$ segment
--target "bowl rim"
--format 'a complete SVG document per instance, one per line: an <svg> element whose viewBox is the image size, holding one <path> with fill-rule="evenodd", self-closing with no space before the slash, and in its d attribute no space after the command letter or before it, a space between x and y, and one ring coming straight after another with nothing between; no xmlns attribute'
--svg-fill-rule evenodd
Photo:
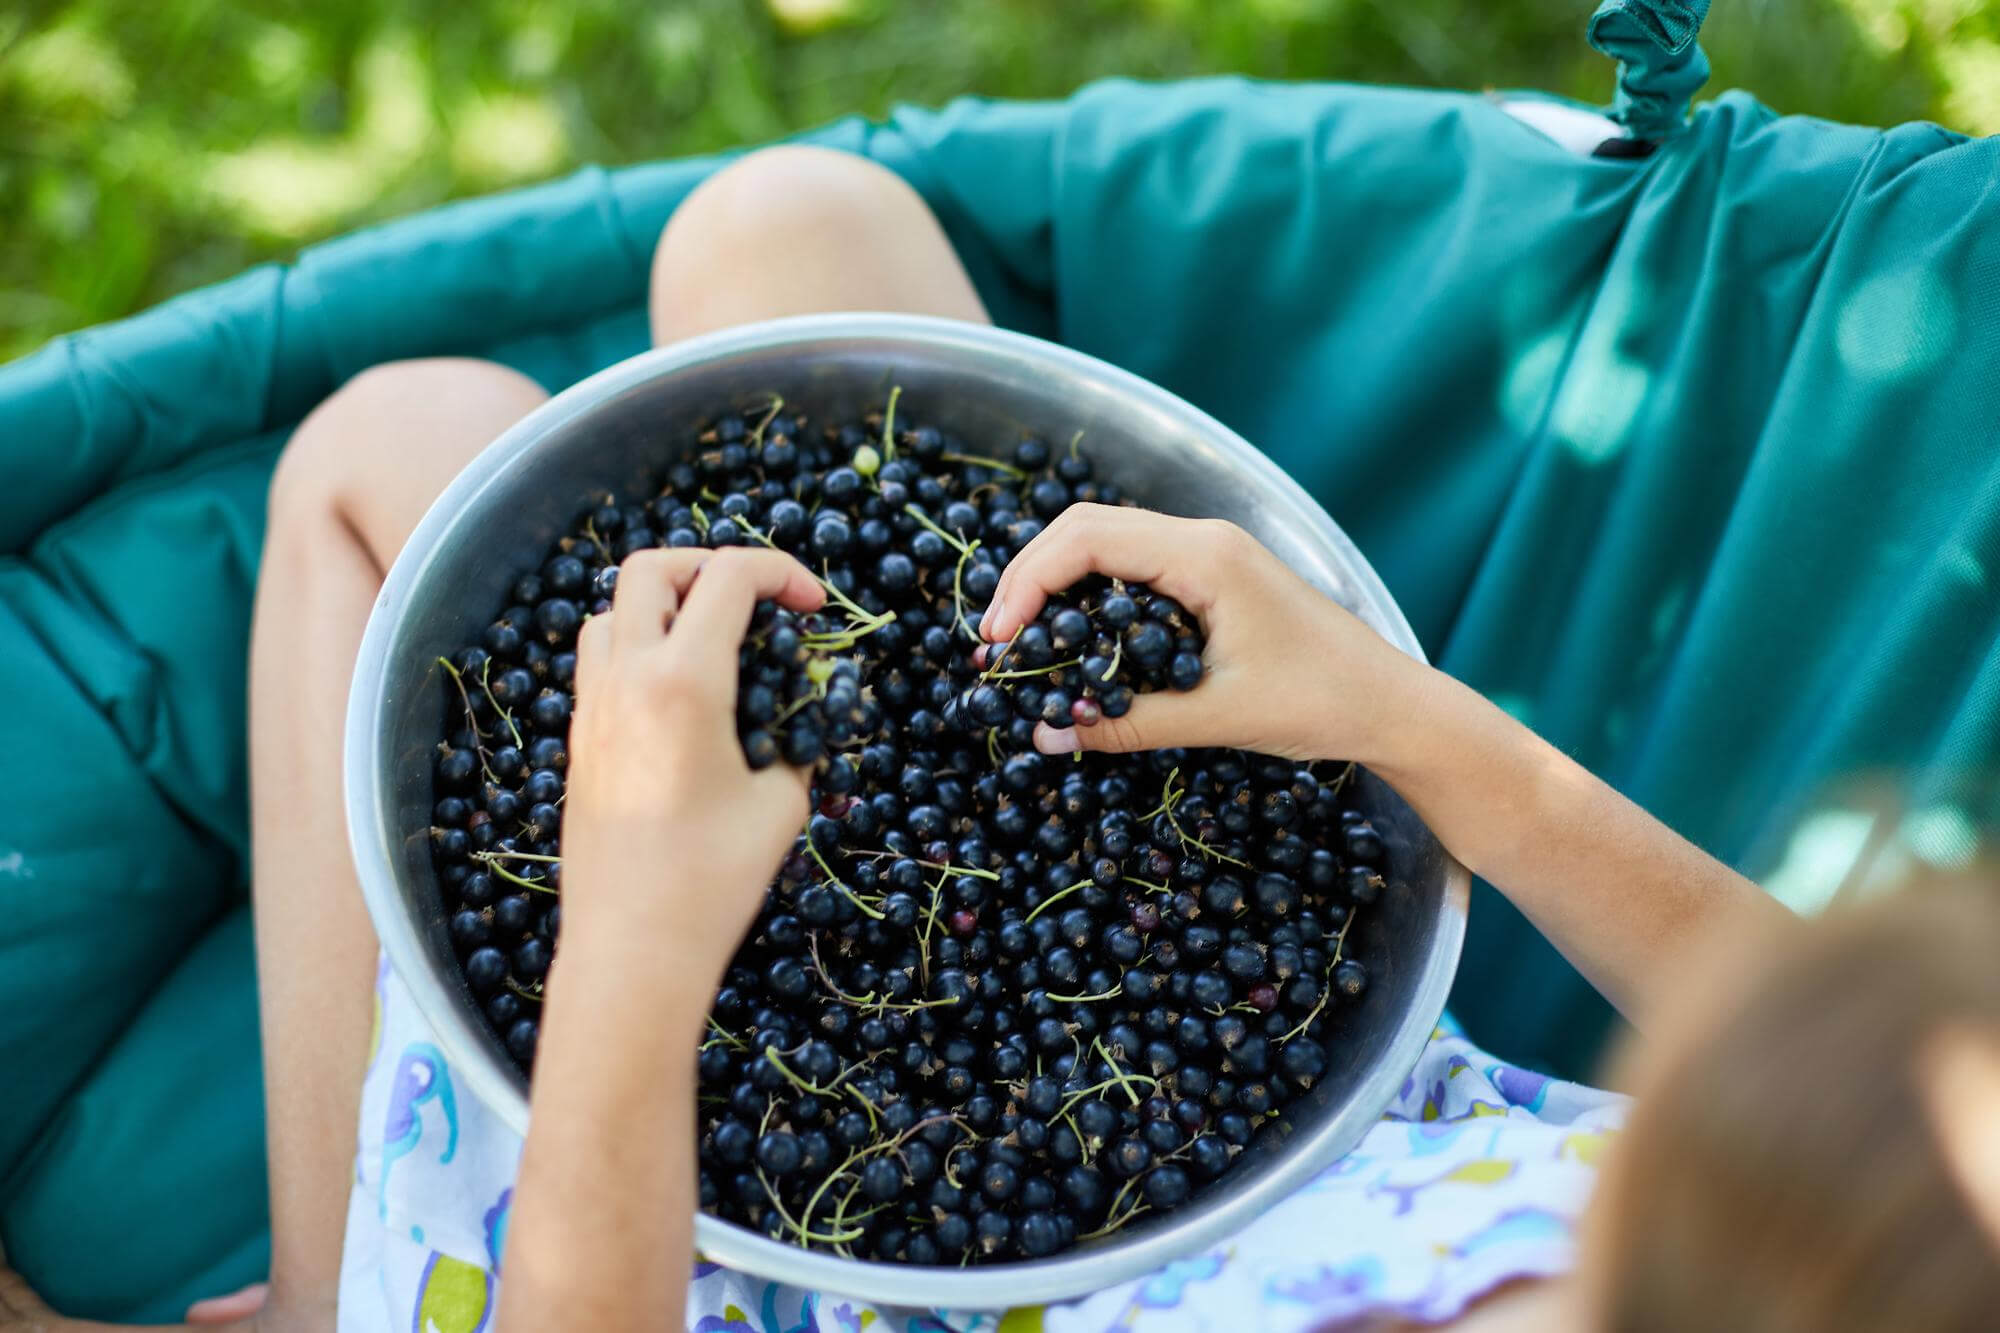
<svg viewBox="0 0 2000 1333"><path fill-rule="evenodd" d="M512 1131L526 1137L529 1097L491 1055L469 1009L428 966L428 954L397 889L400 834L388 825L378 782L389 655L413 593L457 517L542 441L607 401L662 375L720 361L830 340L891 345L917 340L982 356L1010 355L1076 374L1178 421L1256 477L1293 522L1337 553L1379 632L1419 662L1427 660L1399 606L1353 542L1289 475L1218 419L1136 374L1058 343L988 325L888 311L794 316L733 327L648 350L607 367L551 397L487 445L438 496L414 529L384 579L357 654L343 738L345 808L354 867L379 944L462 1084ZM698 1255L761 1278L900 1306L997 1309L1069 1299L1146 1273L1236 1231L1284 1199L1352 1146L1381 1113L1379 1105L1360 1118L1355 1109L1408 1076L1443 1012L1463 944L1470 890L1468 871L1441 848L1445 884L1434 944L1413 995L1359 1096L1329 1116L1253 1184L1209 1209L1136 1238L1040 1259L958 1269L845 1259L773 1240L696 1209L695 1236ZM1323 1150L1342 1139L1339 1154Z"/></svg>

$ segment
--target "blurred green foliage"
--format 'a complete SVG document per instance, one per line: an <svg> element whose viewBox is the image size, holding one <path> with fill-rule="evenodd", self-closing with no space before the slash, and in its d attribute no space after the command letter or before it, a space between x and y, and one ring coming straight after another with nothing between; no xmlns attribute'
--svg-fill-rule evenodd
<svg viewBox="0 0 2000 1333"><path fill-rule="evenodd" d="M1590 0L658 0L645 5L609 0L414 0L84 0L67 6L20 0L0 12L0 358L25 352L57 332L99 322L365 222L593 162L619 163L759 141L851 112L880 114L897 102L938 103L961 94L1053 99L1107 74L1162 79L1215 72L1456 87L1539 87L1600 103L1610 97L1611 69L1582 39ZM2000 4L1981 0L1717 0L1704 36L1720 86L1745 86L1781 110L1877 124L1925 117L1978 133L2000 131Z"/></svg>

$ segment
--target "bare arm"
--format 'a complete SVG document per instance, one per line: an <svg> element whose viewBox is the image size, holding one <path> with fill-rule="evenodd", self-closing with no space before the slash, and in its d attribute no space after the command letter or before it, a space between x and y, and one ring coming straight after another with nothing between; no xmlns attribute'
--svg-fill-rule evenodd
<svg viewBox="0 0 2000 1333"><path fill-rule="evenodd" d="M1642 1025L1684 972L1673 960L1711 929L1747 929L1790 914L1757 886L1698 849L1472 690L1440 672L1413 664L1395 737L1368 765L1403 796L1466 866L1500 890L1626 1018Z"/></svg>
<svg viewBox="0 0 2000 1333"><path fill-rule="evenodd" d="M782 765L751 773L733 729L737 651L757 598L773 598L802 610L818 605L822 594L805 569L776 552L641 552L623 566L614 613L587 623L579 643L578 709L572 728L571 810L565 834L564 940L550 980L526 1140L505 1257L500 1326L504 1330L583 1328L609 1331L682 1328L695 1206L695 1062L703 1021L728 960L763 900L765 885L807 815L806 778Z"/></svg>
<svg viewBox="0 0 2000 1333"><path fill-rule="evenodd" d="M1751 883L1701 852L1465 686L1397 651L1232 525L1171 518L1138 510L1078 506L1059 518L1009 565L981 628L986 638L1000 643L1038 612L1046 596L1093 572L1145 583L1172 596L1201 618L1208 638L1205 680L1190 693L1146 695L1123 718L1038 734L1038 746L1053 754L1077 748L1117 751L1175 746L1233 746L1302 760L1349 759L1364 763L1405 797L1452 853L1505 894L1629 1018L1644 1023L1652 997L1670 984L1674 955L1709 929L1757 926L1785 911Z"/></svg>

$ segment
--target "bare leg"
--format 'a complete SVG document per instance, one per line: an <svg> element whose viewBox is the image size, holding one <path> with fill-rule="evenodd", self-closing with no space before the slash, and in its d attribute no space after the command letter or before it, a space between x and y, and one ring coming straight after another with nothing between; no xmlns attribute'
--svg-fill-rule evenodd
<svg viewBox="0 0 2000 1333"><path fill-rule="evenodd" d="M355 1137L356 1098L365 1061L376 944L353 874L342 809L339 755L353 661L386 569L433 499L475 453L546 397L535 383L494 363L435 359L379 366L350 381L303 422L279 463L271 488L269 522L253 630L250 692L255 921L263 1042L272 1226L272 1323L332 1328Z"/></svg>
<svg viewBox="0 0 2000 1333"><path fill-rule="evenodd" d="M368 994L376 946L349 865L337 766L313 757L338 755L351 666L385 569L434 497L474 453L544 399L539 387L508 370L470 360L386 365L356 378L302 424L273 479L270 530L259 591L251 677L253 826L273 1223L272 1313L313 1328L332 1319L351 1170L355 1098L365 1058ZM713 177L677 211L663 235L653 268L653 329L662 339L782 314L855 308L897 309L985 322L986 314L934 217L899 177L852 155L786 147L752 154Z"/></svg>
<svg viewBox="0 0 2000 1333"><path fill-rule="evenodd" d="M923 201L899 176L861 157L821 148L785 146L754 152L721 170L692 192L672 216L659 242L652 268L650 308L653 339L660 344L734 325L787 315L844 311L890 311L934 315L981 323L991 321L938 223Z"/></svg>

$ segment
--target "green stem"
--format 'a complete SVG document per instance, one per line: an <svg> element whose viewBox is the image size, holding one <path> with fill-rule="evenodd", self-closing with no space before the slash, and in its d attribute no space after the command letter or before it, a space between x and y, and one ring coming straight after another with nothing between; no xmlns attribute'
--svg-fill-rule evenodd
<svg viewBox="0 0 2000 1333"><path fill-rule="evenodd" d="M885 410L882 437L884 462L896 459L896 450L894 440L894 417L902 389L898 385L891 388Z"/></svg>
<svg viewBox="0 0 2000 1333"><path fill-rule="evenodd" d="M1123 1070L1099 1038L1093 1037L1092 1047L1101 1055L1113 1072L1114 1079L1129 1098L1134 1107L1138 1107L1142 1101L1130 1083L1137 1077Z"/></svg>
<svg viewBox="0 0 2000 1333"><path fill-rule="evenodd" d="M752 431L749 438L753 447L761 448L765 432L784 406L784 398L774 392L767 413Z"/></svg>
<svg viewBox="0 0 2000 1333"><path fill-rule="evenodd" d="M1296 1026L1277 1039L1276 1044L1281 1047L1308 1029L1324 1010L1333 992L1332 971L1342 959L1345 937L1355 918L1351 913L1335 938L1335 949L1329 962L1323 984L1321 997L1304 1019Z"/></svg>
<svg viewBox="0 0 2000 1333"><path fill-rule="evenodd" d="M508 710L500 707L492 695L488 679L490 673L491 659L481 668L481 689L500 718L505 722L513 738L516 748L521 748L523 744L521 735Z"/></svg>
<svg viewBox="0 0 2000 1333"><path fill-rule="evenodd" d="M840 1080L836 1079L834 1086L823 1087L813 1083L791 1070L774 1045L766 1045L763 1052L764 1057L794 1086L807 1093L824 1096L836 1095Z"/></svg>
<svg viewBox="0 0 2000 1333"><path fill-rule="evenodd" d="M970 641L979 643L979 633L967 622L962 580L965 566L981 543L976 540L965 548L954 568L953 583L954 613L957 626L964 631Z"/></svg>
<svg viewBox="0 0 2000 1333"><path fill-rule="evenodd" d="M989 663L979 679L983 682L993 679L998 671L1005 656L1004 652L995 652L989 651ZM1005 647L1011 647L1027 626L1023 625L1017 628Z"/></svg>
<svg viewBox="0 0 2000 1333"><path fill-rule="evenodd" d="M492 873L507 881L531 890L559 897L559 890L544 883L524 878L509 871L493 859L494 853L476 852L472 858L483 861Z"/></svg>
<svg viewBox="0 0 2000 1333"><path fill-rule="evenodd" d="M1086 1003L1114 998L1122 993L1122 983L1112 989L1095 994L1079 995L1060 995L1051 994L1046 997L1052 1001L1067 1003Z"/></svg>
<svg viewBox="0 0 2000 1333"><path fill-rule="evenodd" d="M1112 1079L1078 1090L1068 1096L1057 1113L1059 1117L1067 1114L1078 1103L1084 1099L1111 1088L1123 1086L1120 1080ZM1157 1081L1147 1076L1134 1073L1127 1073L1122 1076L1126 1080L1145 1083L1155 1088L1159 1087Z"/></svg>
<svg viewBox="0 0 2000 1333"><path fill-rule="evenodd" d="M947 452L940 455L941 461L985 467L1007 475L1017 480L1025 479L1030 474L1025 470L995 459L971 455Z"/></svg>
<svg viewBox="0 0 2000 1333"><path fill-rule="evenodd" d="M1112 1215L1103 1226L1078 1236L1079 1241L1093 1239L1119 1230L1148 1206L1141 1200L1135 1200L1132 1206L1121 1216L1117 1214L1118 1206L1141 1177L1135 1176L1127 1181L1115 1197L1110 1211Z"/></svg>
<svg viewBox="0 0 2000 1333"><path fill-rule="evenodd" d="M915 519L920 525L938 536L960 552L962 556L969 554L970 548L963 538L946 530L932 520L915 503L909 503L904 506L905 512Z"/></svg>
<svg viewBox="0 0 2000 1333"><path fill-rule="evenodd" d="M877 920L886 919L882 912L871 906L842 881L829 865L808 836L805 842L809 854L827 876L830 886L853 902L866 915Z"/></svg>
<svg viewBox="0 0 2000 1333"><path fill-rule="evenodd" d="M941 872L932 886L931 898L926 910L926 918L920 940L920 977L923 985L927 990L929 977L929 945L937 920L943 886L950 876Z"/></svg>
<svg viewBox="0 0 2000 1333"><path fill-rule="evenodd" d="M1004 680L1044 676L1081 664L1081 658L1073 658L1058 662L1043 668L1010 671L992 672L982 678L982 680Z"/></svg>
<svg viewBox="0 0 2000 1333"><path fill-rule="evenodd" d="M488 763L488 758L484 745L484 733L472 708L462 675L447 657L439 656L436 661L452 679L461 697L463 708L468 725L475 737L475 750L486 778L497 785L499 781Z"/></svg>
<svg viewBox="0 0 2000 1333"><path fill-rule="evenodd" d="M1031 924L1034 919L1056 902L1080 890L1094 881L1086 877L1067 886L1046 898L1027 914L1023 924Z"/></svg>

